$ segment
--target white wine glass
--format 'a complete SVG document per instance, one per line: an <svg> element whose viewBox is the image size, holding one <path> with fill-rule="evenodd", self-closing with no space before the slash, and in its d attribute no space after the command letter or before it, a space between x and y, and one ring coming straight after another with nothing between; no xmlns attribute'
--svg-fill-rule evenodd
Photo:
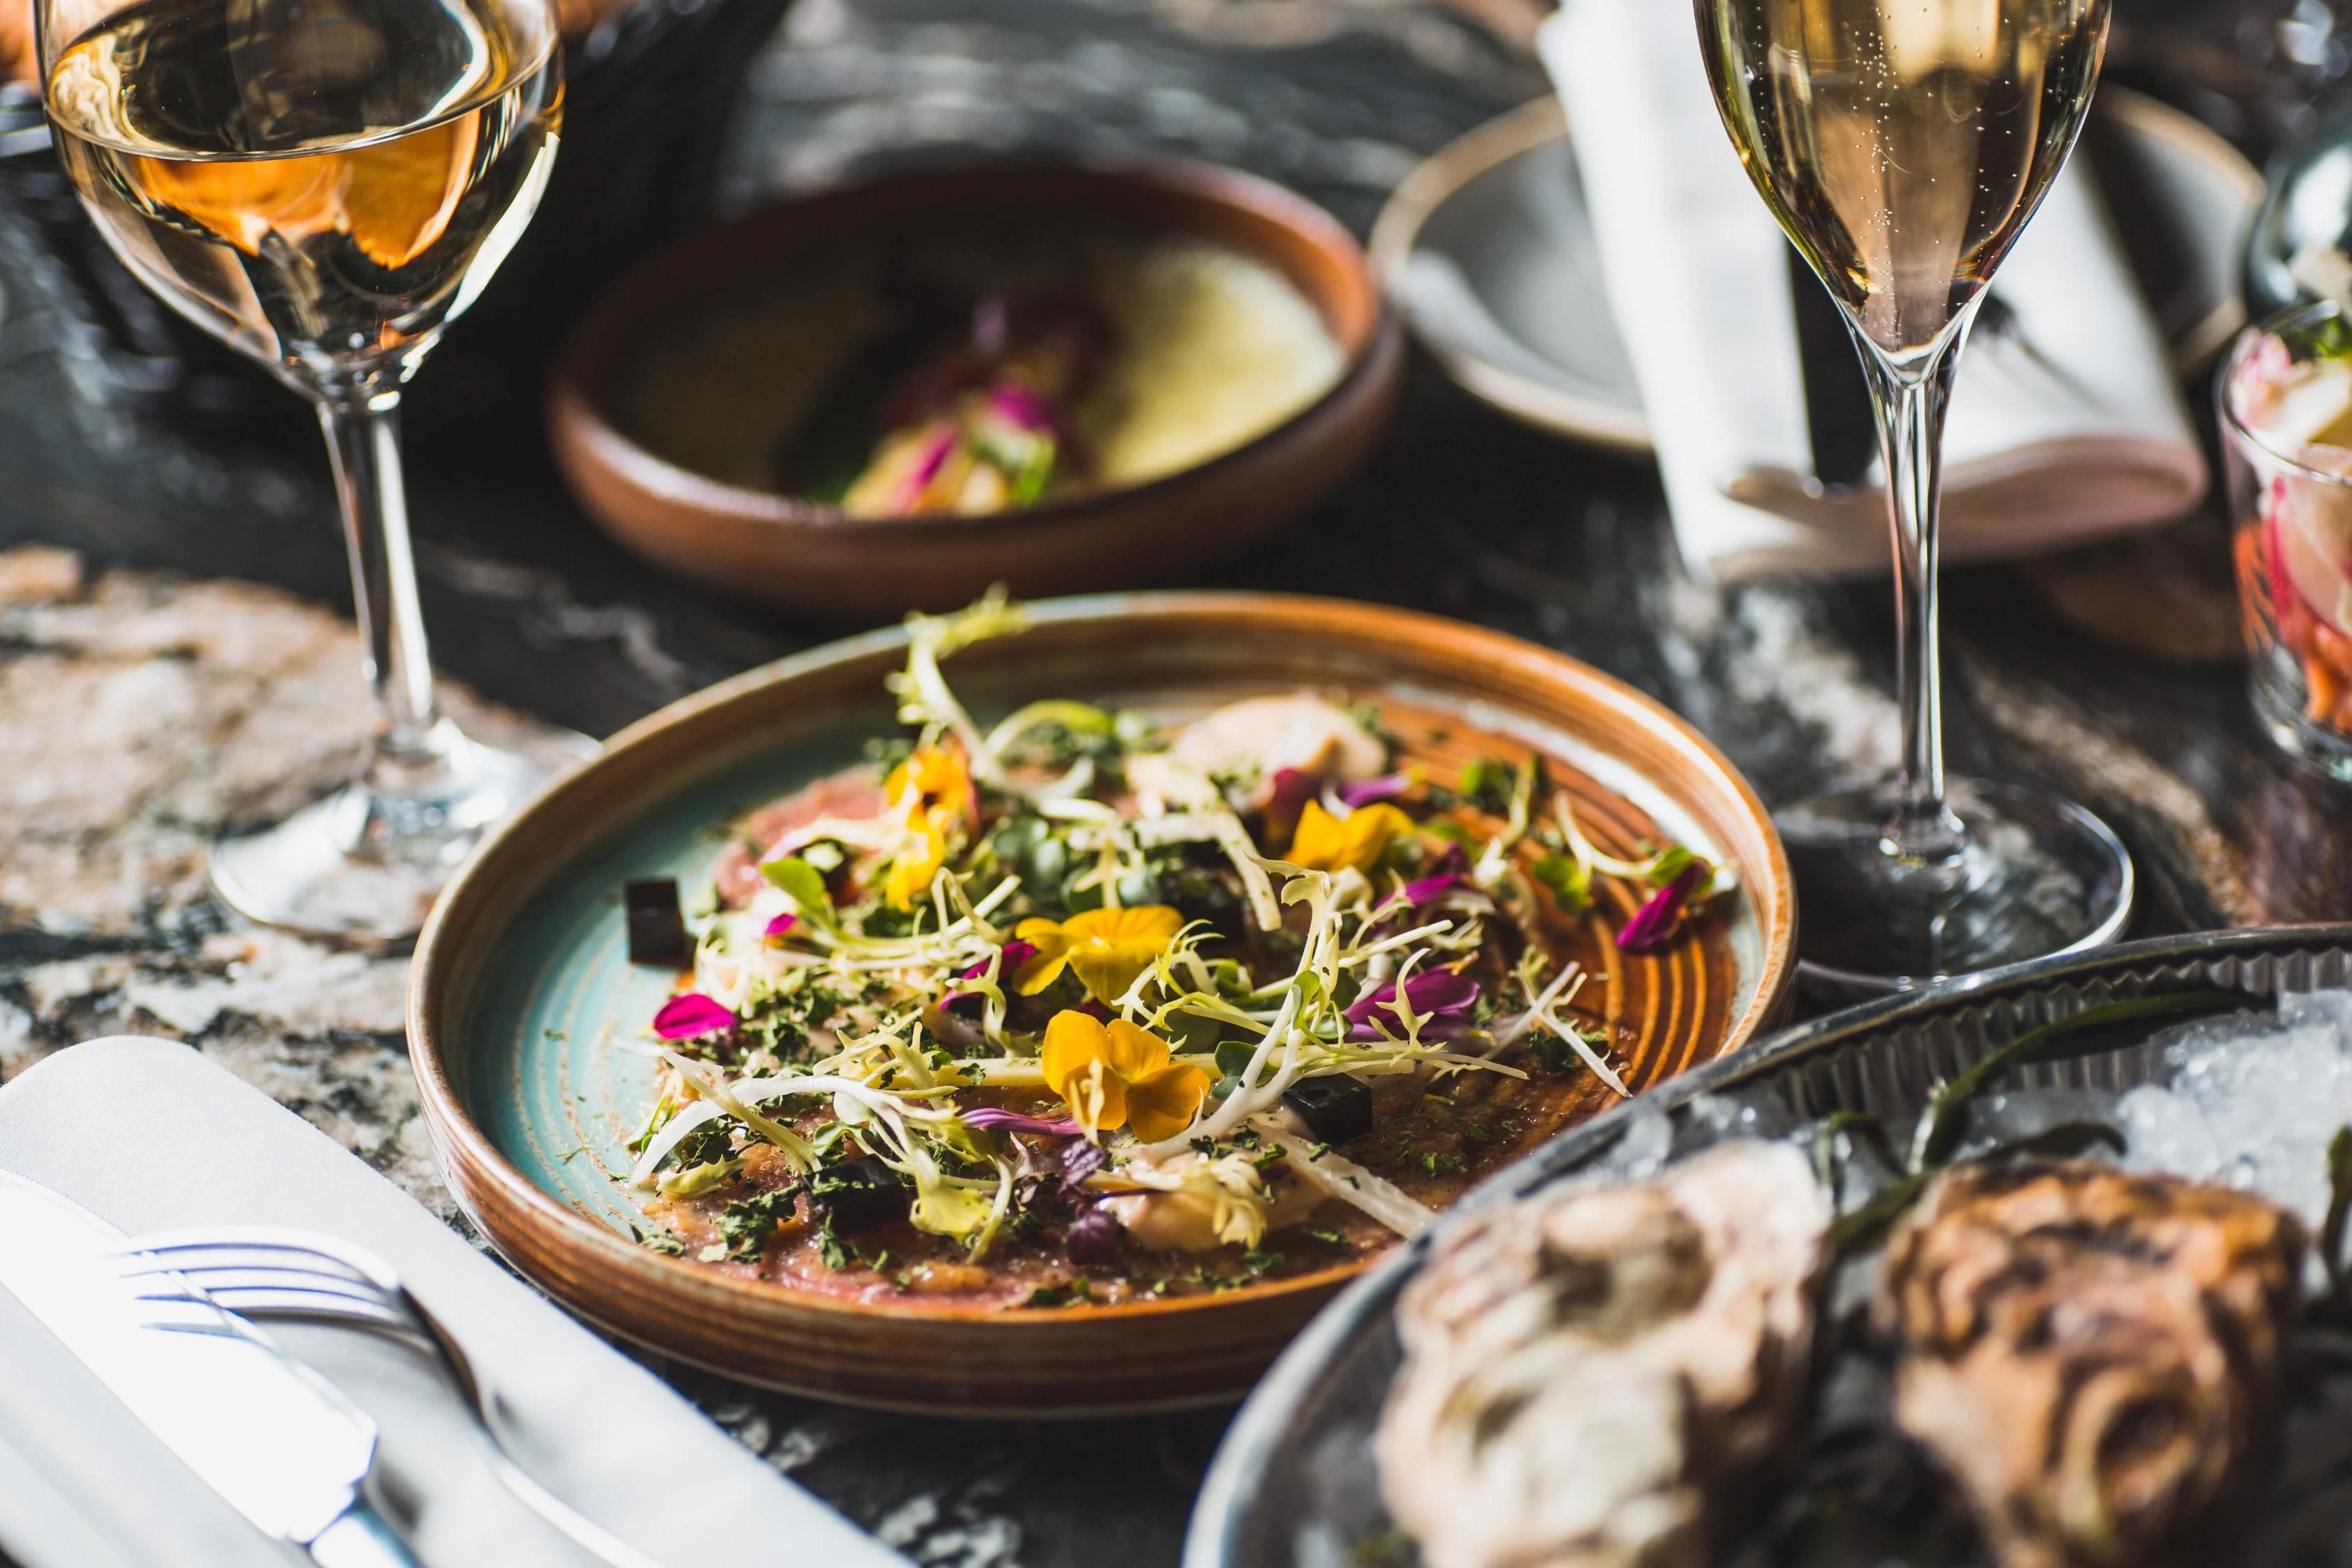
<svg viewBox="0 0 2352 1568"><path fill-rule="evenodd" d="M2125 847L2101 821L2070 800L2015 784L1947 778L1943 750L1937 591L1939 467L1947 407L1961 350L1990 281L2072 151L2094 95L2108 26L2109 0L1696 0L1703 54L1721 116L1758 192L1841 308L1863 361L1877 416L1895 549L1902 739L1898 776L1805 800L1778 814L1799 880L1802 957L1814 980L1851 991L1885 990L2113 941L2129 918L2134 873Z"/></svg>
<svg viewBox="0 0 2352 1568"><path fill-rule="evenodd" d="M265 366L315 405L325 434L345 530L373 718L352 780L336 794L262 831L215 843L212 880L224 901L255 920L341 940L387 943L415 935L434 895L480 834L537 789L543 767L471 739L438 709L422 621L403 486L396 419L404 389L449 322L468 307L530 222L559 141L563 84L552 0L42 0L35 10L45 98L58 152L90 217L126 267L178 313Z"/></svg>

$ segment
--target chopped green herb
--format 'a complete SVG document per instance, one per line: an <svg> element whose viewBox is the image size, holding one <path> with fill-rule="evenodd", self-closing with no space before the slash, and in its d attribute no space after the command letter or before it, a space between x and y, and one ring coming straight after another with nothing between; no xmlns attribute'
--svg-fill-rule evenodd
<svg viewBox="0 0 2352 1568"><path fill-rule="evenodd" d="M763 1191L727 1204L717 1225L720 1237L729 1246L729 1257L740 1261L756 1260L782 1221L795 1212L799 1196L798 1186Z"/></svg>
<svg viewBox="0 0 2352 1568"><path fill-rule="evenodd" d="M1560 853L1548 853L1535 860L1528 870L1534 880L1552 894L1563 913L1571 915L1582 915L1591 907L1591 869L1571 856Z"/></svg>
<svg viewBox="0 0 2352 1568"><path fill-rule="evenodd" d="M1465 764L1456 786L1456 792L1465 802L1489 814L1500 816L1508 813L1517 780L1516 770L1505 761L1490 757L1481 757Z"/></svg>

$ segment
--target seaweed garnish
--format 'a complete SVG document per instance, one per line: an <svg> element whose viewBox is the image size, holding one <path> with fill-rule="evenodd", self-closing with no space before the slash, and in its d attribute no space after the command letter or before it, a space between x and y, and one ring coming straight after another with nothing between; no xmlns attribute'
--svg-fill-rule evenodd
<svg viewBox="0 0 2352 1568"><path fill-rule="evenodd" d="M2352 1220L2352 1125L2338 1129L2328 1145L2326 1159L2330 1197L2318 1240L2317 1254L2329 1280L2333 1295L2341 1300L2347 1295L2347 1264L2344 1254L2347 1220Z"/></svg>
<svg viewBox="0 0 2352 1568"><path fill-rule="evenodd" d="M1907 1150L1896 1157L1881 1121L1867 1113L1843 1109L1822 1122L1814 1135L1814 1160L1824 1184L1842 1196L1849 1184L1839 1179L1864 1146L1882 1170L1882 1178L1860 1202L1842 1209L1831 1230L1831 1246L1841 1256L1874 1246L1916 1201L1931 1180L1962 1151L1972 1110L1984 1094L2013 1069L2096 1055L2145 1038L2151 1024L2179 1022L2260 1005L2246 994L2217 989L2200 989L2113 1000L2025 1031L1974 1065L1936 1087L1914 1128ZM1969 1150L1973 1158L2074 1157L2101 1147L2121 1155L2126 1142L2116 1127L2096 1118L2074 1118ZM2352 1145L2347 1145L2347 1167L2352 1167ZM2117 1030L2131 1031L2120 1042Z"/></svg>

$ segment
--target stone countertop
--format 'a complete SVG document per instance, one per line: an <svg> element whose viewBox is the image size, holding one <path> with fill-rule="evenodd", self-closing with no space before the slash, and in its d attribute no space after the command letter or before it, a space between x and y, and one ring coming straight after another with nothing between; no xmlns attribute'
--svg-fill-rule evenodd
<svg viewBox="0 0 2352 1568"><path fill-rule="evenodd" d="M200 846L216 827L264 821L328 783L354 736L356 643L321 604L344 601L323 470L291 398L204 435L155 413L140 361L110 345L20 206L0 206L0 1080L75 1039L123 1030L183 1037L302 1113L443 1214L401 1044L402 965L234 926L202 892ZM1179 152L1247 166L1314 194L1360 231L1419 156L1543 89L1527 59L1459 12L1404 0L805 0L755 69L726 185L736 203L924 156L1032 148ZM1299 527L1194 580L1354 596L1460 615L1563 649L1631 681L1692 717L1775 800L1888 761L1895 736L1885 586L1779 582L1719 593L1679 572L1651 466L1578 449L1510 424L1416 365L1398 427L1364 474ZM2141 932L2347 915L2352 909L2352 800L2273 754L2246 706L2221 524L2210 515L2124 545L1948 578L1951 748L1956 767L2056 785L2105 814L2128 840L2144 873ZM646 572L593 535L555 485L524 413L482 434L419 418L410 450L435 652L477 723L608 731L701 685L835 632L717 603ZM684 1371L677 1381L744 1441L920 1563L988 1568L1169 1563L1223 1414L1050 1426L914 1420L766 1395ZM426 371L419 411L466 390Z"/></svg>

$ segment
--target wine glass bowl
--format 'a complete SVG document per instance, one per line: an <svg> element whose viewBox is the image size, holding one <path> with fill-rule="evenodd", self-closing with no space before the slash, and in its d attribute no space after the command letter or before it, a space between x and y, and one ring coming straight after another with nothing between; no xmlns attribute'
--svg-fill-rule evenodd
<svg viewBox="0 0 2352 1568"><path fill-rule="evenodd" d="M60 159L110 247L150 290L196 324L313 394L406 375L494 270L535 205L553 156L562 96L551 13L510 0L373 0L336 11L331 29L297 0L138 0L107 14L59 47L47 75L48 106Z"/></svg>
<svg viewBox="0 0 2352 1568"><path fill-rule="evenodd" d="M108 246L169 308L263 366L314 403L327 440L351 561L372 709L371 737L348 788L273 828L215 846L214 885L226 902L252 918L337 939L391 942L413 936L439 887L484 829L516 808L544 775L539 764L471 741L437 710L418 601L397 445L401 393L449 321L470 306L531 217L560 140L563 78L550 0L41 0L35 9L44 96L60 160Z"/></svg>
<svg viewBox="0 0 2352 1568"><path fill-rule="evenodd" d="M1800 885L1805 971L1816 984L1848 992L1885 990L2115 940L2127 921L2134 886L2129 856L2106 825L2070 800L2021 786L1947 779L1943 751L1937 581L1941 450L1946 413L1959 358L1989 283L2063 168L2088 112L2107 33L2109 0L1695 0L1703 56L1722 120L1759 195L1841 308L1863 362L1878 425L1895 551L1902 742L1897 776L1798 802L1777 814Z"/></svg>
<svg viewBox="0 0 2352 1568"><path fill-rule="evenodd" d="M1753 183L1859 333L1889 356L1928 352L1960 323L2048 191L2087 116L2105 33L2106 0L1700 0L1710 82Z"/></svg>

